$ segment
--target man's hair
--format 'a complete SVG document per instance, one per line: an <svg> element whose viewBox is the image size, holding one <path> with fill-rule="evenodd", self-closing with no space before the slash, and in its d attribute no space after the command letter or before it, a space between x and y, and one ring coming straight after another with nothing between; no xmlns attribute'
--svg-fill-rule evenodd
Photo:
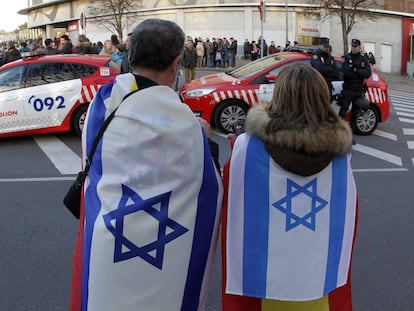
<svg viewBox="0 0 414 311"><path fill-rule="evenodd" d="M321 123L330 122L338 122L338 116L330 105L330 93L326 82L321 74L310 65L301 63L298 63L291 66L287 66L281 70L277 78L273 96L268 108L268 114L271 120L268 125L267 130L270 133L286 129L300 129L306 127L313 127L318 128Z"/></svg>
<svg viewBox="0 0 414 311"><path fill-rule="evenodd" d="M52 39L48 38L44 40L46 41L44 42L46 47L49 47L50 45L53 41Z"/></svg>
<svg viewBox="0 0 414 311"><path fill-rule="evenodd" d="M178 25L170 21L158 19L147 19L137 25L132 34L129 52L129 60L132 68L140 68L151 69L159 72L167 69L176 57L183 54L185 37L184 33Z"/></svg>

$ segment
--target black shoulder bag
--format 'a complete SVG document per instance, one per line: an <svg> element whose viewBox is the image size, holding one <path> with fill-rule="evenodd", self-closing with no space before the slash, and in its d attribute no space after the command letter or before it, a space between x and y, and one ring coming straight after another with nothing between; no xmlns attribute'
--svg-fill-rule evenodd
<svg viewBox="0 0 414 311"><path fill-rule="evenodd" d="M95 153L97 146L106 129L110 122L113 118L119 106L105 119L105 120L98 133L94 140L92 147L86 159L86 164L84 170L79 172L75 180L64 197L63 202L67 208L73 215L75 218L80 219L80 207L82 186L83 186L85 180L91 165L94 153Z"/></svg>

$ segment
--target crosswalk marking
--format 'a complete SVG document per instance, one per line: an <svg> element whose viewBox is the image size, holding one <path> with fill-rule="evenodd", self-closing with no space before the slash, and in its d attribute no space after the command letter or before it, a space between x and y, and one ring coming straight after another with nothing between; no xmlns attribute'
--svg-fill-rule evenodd
<svg viewBox="0 0 414 311"><path fill-rule="evenodd" d="M406 108L404 107L408 107L410 106L405 106L405 104L403 108L402 106L404 105L402 105L394 104L394 107L396 111L397 111L413 112L414 111L414 107Z"/></svg>
<svg viewBox="0 0 414 311"><path fill-rule="evenodd" d="M399 116L411 117L414 118L414 113L410 113L402 112L397 111L396 114Z"/></svg>
<svg viewBox="0 0 414 311"><path fill-rule="evenodd" d="M399 121L402 122L414 124L414 120L413 119L399 118Z"/></svg>
<svg viewBox="0 0 414 311"><path fill-rule="evenodd" d="M351 148L354 150L368 155L391 163L400 166L402 166L402 161L401 157L396 156L392 154L385 152L360 144L356 144Z"/></svg>
<svg viewBox="0 0 414 311"><path fill-rule="evenodd" d="M403 134L406 135L414 135L414 128L403 128L402 131L403 129Z"/></svg>
<svg viewBox="0 0 414 311"><path fill-rule="evenodd" d="M51 135L43 135L39 136L34 136L33 138L36 143L46 155L54 165L59 172L63 175L75 174L81 170L81 160L79 156L68 147L59 139L55 136Z"/></svg>
<svg viewBox="0 0 414 311"><path fill-rule="evenodd" d="M409 149L414 149L414 141L407 141L408 150Z"/></svg>
<svg viewBox="0 0 414 311"><path fill-rule="evenodd" d="M376 129L373 133L374 135L389 139L394 141L398 141L397 135L380 130Z"/></svg>

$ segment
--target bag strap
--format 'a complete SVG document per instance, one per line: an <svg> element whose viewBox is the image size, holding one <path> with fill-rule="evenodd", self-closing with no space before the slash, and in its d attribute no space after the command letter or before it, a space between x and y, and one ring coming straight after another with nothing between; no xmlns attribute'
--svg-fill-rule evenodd
<svg viewBox="0 0 414 311"><path fill-rule="evenodd" d="M138 91L139 90L135 90L125 95L121 102L112 112L105 120L95 138L91 149L86 159L86 164L84 169L82 172L81 182L83 184L89 171L90 167L91 166L93 157L99 143L103 135L109 124L115 115L116 112L119 107L125 99L134 93Z"/></svg>

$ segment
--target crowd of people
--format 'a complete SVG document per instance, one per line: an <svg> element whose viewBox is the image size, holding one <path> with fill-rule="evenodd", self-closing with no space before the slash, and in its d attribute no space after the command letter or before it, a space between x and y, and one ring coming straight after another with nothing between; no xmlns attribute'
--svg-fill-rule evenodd
<svg viewBox="0 0 414 311"><path fill-rule="evenodd" d="M24 53L30 52L34 52L42 54L89 54L110 55L113 61L117 63L121 67L122 62L127 54L128 46L127 48L129 34L125 42L120 42L118 36L114 34L107 40L103 43L100 41L93 43L83 34L79 35L75 43L72 42L68 35L65 34L54 39L48 38L43 41L40 39L29 40L16 42L12 41L3 44L0 49L0 65L1 65L14 61L23 57Z"/></svg>

